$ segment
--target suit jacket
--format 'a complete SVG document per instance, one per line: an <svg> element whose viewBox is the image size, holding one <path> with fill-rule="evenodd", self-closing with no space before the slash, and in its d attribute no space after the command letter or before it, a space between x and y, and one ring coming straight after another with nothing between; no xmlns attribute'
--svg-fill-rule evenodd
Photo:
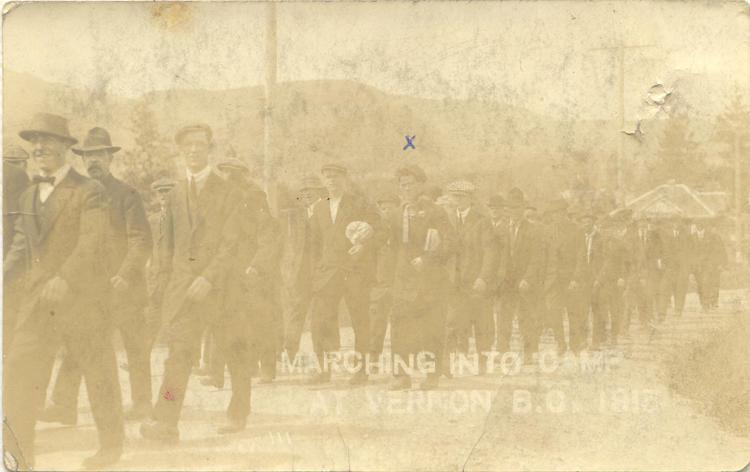
<svg viewBox="0 0 750 472"><path fill-rule="evenodd" d="M280 265L282 280L287 289L294 292L308 292L311 288L312 274L311 251L311 236L310 219L305 208L297 207L288 209L284 209L279 212L279 229L281 244Z"/></svg>
<svg viewBox="0 0 750 472"><path fill-rule="evenodd" d="M606 264L607 260L607 250L608 238L597 229L592 238L590 251L587 245L585 233L582 232L579 236L581 238L583 246L579 254L574 280L585 288L591 288L595 283L602 284L607 279L608 273L604 270L608 268Z"/></svg>
<svg viewBox="0 0 750 472"><path fill-rule="evenodd" d="M575 275L576 268L582 251L585 250L585 241L582 230L572 221L566 220L559 224L553 224L548 227L547 250L547 258L545 266L545 290L567 290L569 284Z"/></svg>
<svg viewBox="0 0 750 472"><path fill-rule="evenodd" d="M694 244L696 263L697 269L714 268L728 265L728 259L725 245L720 235L712 229L706 229L703 238L699 238L696 234L694 237Z"/></svg>
<svg viewBox="0 0 750 472"><path fill-rule="evenodd" d="M691 237L687 229L683 228L679 230L679 234L676 238L672 229L666 229L662 231L660 236L662 242L663 256L662 258L664 270L687 273L692 265L694 255L691 250L692 246Z"/></svg>
<svg viewBox="0 0 750 472"><path fill-rule="evenodd" d="M544 240L538 225L523 218L519 223L517 234L513 234L510 224L504 229L507 233L505 252L501 269L503 276L503 286L509 290L515 290L522 279L530 284L532 291L542 289L543 272Z"/></svg>
<svg viewBox="0 0 750 472"><path fill-rule="evenodd" d="M166 319L170 319L187 303L186 292L194 280L201 275L212 284L212 290L202 303L205 316L216 317L225 293L225 283L232 259L236 252L239 235L238 216L238 206L242 198L233 186L228 184L222 177L212 170L199 194L196 204L192 205L188 200L188 184L186 180L180 180L172 191L168 194L165 219L165 245L160 270L168 275L169 280L164 295L163 312Z"/></svg>
<svg viewBox="0 0 750 472"><path fill-rule="evenodd" d="M374 207L361 197L350 193L345 193L340 200L335 223L331 219L329 199L322 199L314 205L311 220L311 245L314 270L313 290L317 291L325 287L336 274L342 273L348 276L354 276L367 286L373 284L375 277L377 250L385 239L378 212ZM352 245L344 232L352 221L365 221L375 230L372 236L365 242L363 249L359 254L353 255L347 254Z"/></svg>
<svg viewBox="0 0 750 472"><path fill-rule="evenodd" d="M119 276L126 280L129 286L125 292L113 292L114 303L118 306L128 305L129 306L146 304L145 264L152 251L152 235L150 225L146 216L141 197L134 188L117 179L110 174L99 182L104 186L109 202L109 223L105 245L105 251L107 274L108 278Z"/></svg>
<svg viewBox="0 0 750 472"><path fill-rule="evenodd" d="M25 171L21 168L3 161L3 228L4 238L3 242L4 248L4 255L7 255L12 243L15 222L19 214L19 197L29 185L30 181Z"/></svg>
<svg viewBox="0 0 750 472"><path fill-rule="evenodd" d="M494 284L499 260L499 247L495 242L493 227L488 217L479 212L476 208L471 208L463 224L459 219L456 211L447 212L449 219L456 232L458 245L457 253L451 261L450 276L453 283L459 290L470 291L476 279L481 278L490 286Z"/></svg>
<svg viewBox="0 0 750 472"><path fill-rule="evenodd" d="M66 329L82 329L102 321L102 311L98 308L106 301L109 287L103 253L107 216L107 202L103 187L95 181L83 176L71 168L68 173L57 185L44 203L39 199L38 184L31 184L21 195L19 201L20 214L16 224L12 245L4 261L4 273L9 283L20 276L25 289L25 297L19 312L19 323L25 322L37 309L43 287L52 278L59 276L67 282L71 294L57 306L50 309L55 313L55 321Z"/></svg>
<svg viewBox="0 0 750 472"><path fill-rule="evenodd" d="M427 306L442 299L449 284L447 263L458 251L458 238L445 211L427 198L422 198L409 208L408 242L404 242L404 207L394 216L390 226L392 247L395 253L395 267L393 287L393 298L414 302L414 306ZM439 237L440 243L431 248L425 246L430 230ZM423 260L422 271L417 271L411 263L417 256Z"/></svg>

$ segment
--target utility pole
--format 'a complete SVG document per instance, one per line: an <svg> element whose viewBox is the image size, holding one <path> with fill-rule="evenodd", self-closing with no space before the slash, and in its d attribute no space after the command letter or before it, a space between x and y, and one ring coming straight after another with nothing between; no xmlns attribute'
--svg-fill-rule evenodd
<svg viewBox="0 0 750 472"><path fill-rule="evenodd" d="M618 149L615 164L615 192L618 204L622 204L624 200L623 179L622 165L624 160L626 136L623 131L625 127L625 56L626 50L649 48L655 46L650 44L642 45L626 45L622 42L618 45L590 49L593 51L601 50L616 53L618 80L618 123L619 129L617 130L618 138Z"/></svg>
<svg viewBox="0 0 750 472"><path fill-rule="evenodd" d="M273 117L274 95L277 79L277 6L275 1L270 1L266 5L265 52L264 109L264 132L263 155L263 172L264 184L272 214L276 215L278 210L278 196L277 179L279 162L273 150Z"/></svg>

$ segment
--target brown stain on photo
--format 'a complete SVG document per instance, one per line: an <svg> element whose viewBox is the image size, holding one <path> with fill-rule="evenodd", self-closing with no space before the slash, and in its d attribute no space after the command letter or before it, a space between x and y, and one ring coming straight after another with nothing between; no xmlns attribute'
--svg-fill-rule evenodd
<svg viewBox="0 0 750 472"><path fill-rule="evenodd" d="M177 31L185 29L190 23L192 19L192 7L186 3L163 3L151 6L151 16L155 23L161 28L168 31Z"/></svg>

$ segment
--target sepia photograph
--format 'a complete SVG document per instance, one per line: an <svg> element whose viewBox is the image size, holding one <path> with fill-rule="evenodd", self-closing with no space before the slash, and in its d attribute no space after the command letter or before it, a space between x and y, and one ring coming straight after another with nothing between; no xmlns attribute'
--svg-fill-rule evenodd
<svg viewBox="0 0 750 472"><path fill-rule="evenodd" d="M30 1L5 2L2 26L2 200L3 204L2 363L3 466L10 471L620 471L750 471L750 3L744 0L332 1Z"/></svg>

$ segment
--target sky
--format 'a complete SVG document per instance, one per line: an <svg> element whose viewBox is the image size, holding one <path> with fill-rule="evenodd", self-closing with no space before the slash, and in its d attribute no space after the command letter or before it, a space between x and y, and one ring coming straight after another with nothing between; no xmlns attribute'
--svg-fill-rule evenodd
<svg viewBox="0 0 750 472"><path fill-rule="evenodd" d="M436 99L468 99L498 101L557 118L611 119L617 115L619 65L616 47L624 44L625 106L628 121L643 113L643 100L649 87L659 82L671 87L686 79L691 85L688 93L695 104L713 108L736 86L745 94L750 87L750 7L740 2L696 1L681 2L575 2L456 2L278 3L278 81L345 79L361 81L387 92ZM259 3L61 3L25 3L4 16L4 67L80 88L97 88L116 95L136 97L149 91L179 88L225 89L264 83L264 54L267 5Z"/></svg>

